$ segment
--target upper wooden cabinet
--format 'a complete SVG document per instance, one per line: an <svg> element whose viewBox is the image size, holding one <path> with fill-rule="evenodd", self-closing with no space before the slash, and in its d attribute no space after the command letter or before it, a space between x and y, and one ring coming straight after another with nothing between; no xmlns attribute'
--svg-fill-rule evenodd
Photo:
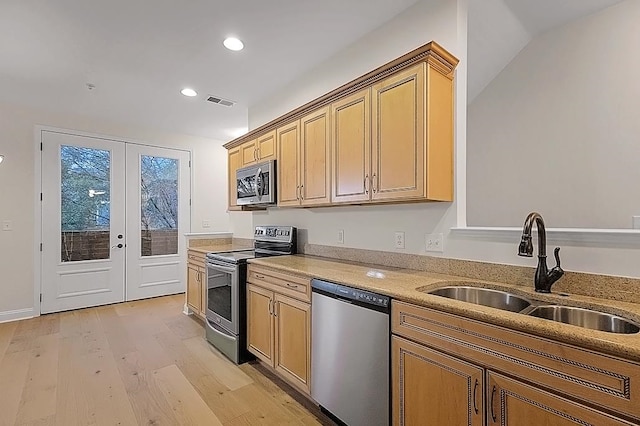
<svg viewBox="0 0 640 426"><path fill-rule="evenodd" d="M454 70L458 60L437 44L431 42L307 104L300 107L224 146L230 149L241 147L244 166L275 154L277 158L278 206L312 206L353 203L378 203L453 200Z"/></svg>
<svg viewBox="0 0 640 426"><path fill-rule="evenodd" d="M330 202L330 124L329 108L325 107L277 130L278 162L277 166L278 176L278 206L305 206L326 204Z"/></svg>
<svg viewBox="0 0 640 426"><path fill-rule="evenodd" d="M370 155L371 151L370 136L370 89L366 89L333 103L331 107L332 125L332 185L331 198L334 203L362 202L370 199L369 191L370 187Z"/></svg>
<svg viewBox="0 0 640 426"><path fill-rule="evenodd" d="M300 204L299 182L299 172L298 168L299 160L299 120L277 129L277 150L278 154L277 173L277 197L279 206L295 206Z"/></svg>
<svg viewBox="0 0 640 426"><path fill-rule="evenodd" d="M243 157L242 146L228 150L228 193L229 207L230 209L237 208L236 174L236 172L238 169L243 167Z"/></svg>
<svg viewBox="0 0 640 426"><path fill-rule="evenodd" d="M261 162L276 159L276 131L274 130L261 136L256 139L256 154L257 162Z"/></svg>

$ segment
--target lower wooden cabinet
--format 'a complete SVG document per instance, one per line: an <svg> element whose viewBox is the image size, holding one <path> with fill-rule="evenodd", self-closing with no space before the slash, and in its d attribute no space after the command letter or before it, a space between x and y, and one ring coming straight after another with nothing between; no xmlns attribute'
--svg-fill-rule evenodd
<svg viewBox="0 0 640 426"><path fill-rule="evenodd" d="M515 426L640 425L640 396L637 392L640 380L640 365L627 360L451 314L402 302L392 301L392 401L394 425L486 425Z"/></svg>
<svg viewBox="0 0 640 426"><path fill-rule="evenodd" d="M545 391L536 388L493 372L488 372L488 384L487 393L489 402L487 424L492 425L510 426L531 425L542 426L546 425L555 426L598 425L617 426L638 424L625 421Z"/></svg>
<svg viewBox="0 0 640 426"><path fill-rule="evenodd" d="M206 306L206 292L204 259L205 255L201 253L190 250L188 252L187 275L186 303L191 312L201 317L205 318Z"/></svg>
<svg viewBox="0 0 640 426"><path fill-rule="evenodd" d="M269 276L269 272L250 267L248 278L269 288L256 285L250 281L247 287L247 342L248 350L272 368L293 385L308 394L310 393L311 313L311 306L307 299L306 284L297 276L287 280L285 275L275 272ZM298 296L299 299L277 292L280 288L291 295Z"/></svg>
<svg viewBox="0 0 640 426"><path fill-rule="evenodd" d="M484 387L484 372L482 368L435 351L393 335L392 340L392 350L393 400L392 409L394 425L463 425L482 426L485 414L483 393Z"/></svg>

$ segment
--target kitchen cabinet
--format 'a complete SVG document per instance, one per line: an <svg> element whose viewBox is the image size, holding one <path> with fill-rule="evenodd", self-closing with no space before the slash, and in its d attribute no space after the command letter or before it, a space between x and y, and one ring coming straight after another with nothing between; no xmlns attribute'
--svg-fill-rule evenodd
<svg viewBox="0 0 640 426"><path fill-rule="evenodd" d="M482 368L435 351L393 335L392 341L393 401L392 409L394 424L417 425L461 425L482 426L484 418L484 372Z"/></svg>
<svg viewBox="0 0 640 426"><path fill-rule="evenodd" d="M228 199L229 209L232 210L240 209L241 207L237 205L236 175L236 172L238 169L243 167L242 160L242 154L241 147L237 147L228 151Z"/></svg>
<svg viewBox="0 0 640 426"><path fill-rule="evenodd" d="M259 147L262 138L270 142L275 128L279 206L324 206L329 205L453 200L453 186L454 70L458 61L444 49L432 42L391 62L300 107L236 140L225 145L229 150L239 146L244 147L244 157L247 162L264 149Z"/></svg>
<svg viewBox="0 0 640 426"><path fill-rule="evenodd" d="M333 130L333 184L332 203L408 201L424 201L428 200L453 201L453 92L452 81L431 68L428 63L421 63L406 70L393 75L362 91L332 104Z"/></svg>
<svg viewBox="0 0 640 426"><path fill-rule="evenodd" d="M516 426L525 424L530 425L543 425L564 426L585 425L630 426L634 424L553 394L490 371L488 375L488 384L487 393L489 400L487 425Z"/></svg>
<svg viewBox="0 0 640 426"><path fill-rule="evenodd" d="M205 278L206 274L205 265L205 254L192 250L188 250L187 273L186 302L191 312L203 318L206 316L206 289Z"/></svg>
<svg viewBox="0 0 640 426"><path fill-rule="evenodd" d="M278 192L278 206L303 206L322 205L330 202L330 124L329 108L325 107L311 113L293 123L278 129L277 134L279 161L277 166L279 191Z"/></svg>
<svg viewBox="0 0 640 426"><path fill-rule="evenodd" d="M475 424L465 418L466 413L485 412L488 425L560 425L564 424L623 425L637 424L640 419L640 365L620 358L517 331L394 300L392 304L392 322L393 344L392 393L394 424L443 424L423 422L415 423L417 416L426 416L415 398L405 398L409 391L432 396L432 386L442 385L439 389L451 389L452 398L459 399L456 423L452 418L444 424ZM484 390L484 404L473 398L478 371L488 377ZM405 381L412 374L419 375L420 380L413 377Z"/></svg>
<svg viewBox="0 0 640 426"><path fill-rule="evenodd" d="M371 155L370 132L370 89L365 89L333 103L331 107L332 135L332 183L331 202L336 203L349 203L366 201L370 200L370 161Z"/></svg>
<svg viewBox="0 0 640 426"><path fill-rule="evenodd" d="M248 274L247 301L247 342L248 350L290 383L306 393L310 393L311 310L310 299L310 283L308 279L281 273L250 265Z"/></svg>
<svg viewBox="0 0 640 426"><path fill-rule="evenodd" d="M261 135L255 139L244 143L240 146L242 161L242 167L247 166L261 162L271 160L276 158L276 133L275 130Z"/></svg>

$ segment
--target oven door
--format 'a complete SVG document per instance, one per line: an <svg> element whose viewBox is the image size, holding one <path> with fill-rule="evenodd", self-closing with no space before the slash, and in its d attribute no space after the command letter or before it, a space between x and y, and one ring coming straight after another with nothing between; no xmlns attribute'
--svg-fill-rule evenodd
<svg viewBox="0 0 640 426"><path fill-rule="evenodd" d="M270 161L240 169L236 173L236 177L237 205L266 204L276 203L275 192L275 172L274 161Z"/></svg>
<svg viewBox="0 0 640 426"><path fill-rule="evenodd" d="M235 335L239 334L239 267L236 265L225 265L214 263L210 260L207 260L206 277L206 316L209 321L225 329Z"/></svg>

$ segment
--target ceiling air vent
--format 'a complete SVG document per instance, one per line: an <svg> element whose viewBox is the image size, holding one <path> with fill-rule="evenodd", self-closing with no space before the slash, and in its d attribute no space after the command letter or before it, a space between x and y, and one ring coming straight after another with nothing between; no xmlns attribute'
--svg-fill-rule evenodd
<svg viewBox="0 0 640 426"><path fill-rule="evenodd" d="M214 96L210 95L211 96L208 96L206 100L213 103L222 105L223 106L230 107L234 105L236 103L233 101Z"/></svg>

